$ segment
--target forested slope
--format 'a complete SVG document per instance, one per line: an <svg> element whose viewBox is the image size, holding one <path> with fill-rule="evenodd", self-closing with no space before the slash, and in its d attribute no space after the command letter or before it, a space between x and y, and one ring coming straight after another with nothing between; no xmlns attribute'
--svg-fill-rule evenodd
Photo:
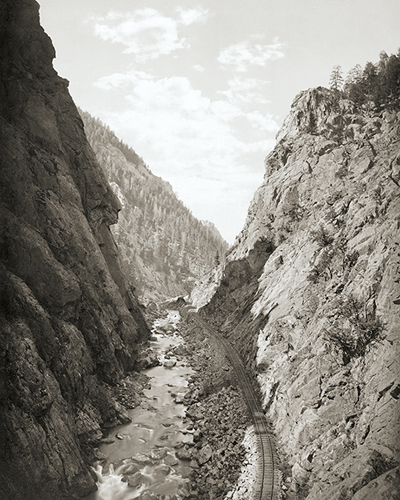
<svg viewBox="0 0 400 500"><path fill-rule="evenodd" d="M122 205L118 224L112 228L119 248L125 272L141 297L145 299L184 295L191 291L194 281L214 266L217 260L223 259L228 246L212 223L200 221L194 217L188 208L177 198L170 184L152 173L135 151L118 139L108 126L86 112L80 111L84 122L87 137L114 191L117 195Z"/></svg>

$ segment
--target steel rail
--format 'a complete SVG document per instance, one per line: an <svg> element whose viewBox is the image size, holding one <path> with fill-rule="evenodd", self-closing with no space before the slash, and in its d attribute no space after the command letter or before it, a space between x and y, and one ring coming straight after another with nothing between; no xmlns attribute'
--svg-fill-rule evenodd
<svg viewBox="0 0 400 500"><path fill-rule="evenodd" d="M246 372L241 359L236 351L229 342L197 314L193 311L186 310L198 325L204 329L212 336L218 340L225 350L226 354L236 373L238 381L253 422L258 443L257 444L258 453L260 460L258 478L255 485L254 500L278 500L279 496L278 481L278 471L275 466L275 458L274 449L266 420L264 415L249 376Z"/></svg>

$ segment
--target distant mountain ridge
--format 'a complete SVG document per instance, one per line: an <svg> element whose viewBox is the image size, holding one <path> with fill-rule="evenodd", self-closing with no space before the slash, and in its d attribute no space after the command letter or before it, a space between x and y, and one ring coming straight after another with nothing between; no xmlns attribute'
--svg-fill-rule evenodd
<svg viewBox="0 0 400 500"><path fill-rule="evenodd" d="M211 269L216 263L224 258L228 245L223 239L214 224L196 219L187 207L177 197L170 184L152 173L143 160L134 150L119 140L109 127L87 112L80 110L88 140L111 185L121 204L122 209L119 214L119 221L112 230L118 246L124 269L129 281L134 285L138 294L144 301L187 294L191 292L194 282Z"/></svg>

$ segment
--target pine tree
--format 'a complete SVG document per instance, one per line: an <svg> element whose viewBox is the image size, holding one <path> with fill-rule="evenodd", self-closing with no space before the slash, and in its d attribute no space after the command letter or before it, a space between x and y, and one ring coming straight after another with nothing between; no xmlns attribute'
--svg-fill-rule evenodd
<svg viewBox="0 0 400 500"><path fill-rule="evenodd" d="M361 84L363 77L363 71L361 65L357 64L354 68L350 69L346 77L344 86L344 90L346 97L350 99L357 104L361 106L365 100L365 96L364 91Z"/></svg>
<svg viewBox="0 0 400 500"><path fill-rule="evenodd" d="M389 108L394 109L398 109L400 105L400 58L395 55L391 55L388 59L385 67L384 78L381 79L381 88L384 93L384 99L385 103Z"/></svg>
<svg viewBox="0 0 400 500"><path fill-rule="evenodd" d="M345 86L347 86L359 83L362 79L363 72L362 68L360 64L357 64L354 68L350 69L346 77L345 84Z"/></svg>
<svg viewBox="0 0 400 500"><path fill-rule="evenodd" d="M375 64L368 62L363 70L359 64L349 71L343 89L345 97L351 100L357 105L364 108L368 112L372 111L377 112L387 109L396 110L400 109L400 48L398 53L389 56L385 51L381 51L378 62ZM341 72L340 66L335 66L331 76L331 88L337 91L340 87Z"/></svg>
<svg viewBox="0 0 400 500"><path fill-rule="evenodd" d="M343 82L342 69L340 65L335 65L331 73L330 80L330 89L336 91L340 91L343 85Z"/></svg>
<svg viewBox="0 0 400 500"><path fill-rule="evenodd" d="M371 62L367 62L363 72L363 89L365 93L366 98L366 102L365 104L367 111L371 111L380 101L379 96L379 81L376 66Z"/></svg>

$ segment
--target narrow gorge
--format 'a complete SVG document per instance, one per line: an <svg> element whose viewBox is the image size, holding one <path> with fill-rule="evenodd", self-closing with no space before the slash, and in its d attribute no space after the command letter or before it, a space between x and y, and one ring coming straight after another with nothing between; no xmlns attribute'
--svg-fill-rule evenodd
<svg viewBox="0 0 400 500"><path fill-rule="evenodd" d="M376 106L362 104L336 90L320 87L299 92L276 138L276 146L266 157L264 180L253 197L243 229L229 250L214 225L196 219L174 195L171 185L152 174L147 164L106 126L75 106L66 81L53 69L54 46L40 25L39 6L35 0L3 0L0 6L0 496L6 500L190 500L251 500L258 498L297 500L395 500L400 498L400 100ZM267 491L260 492L260 470L266 471L265 458L261 467L256 419L263 420L270 441L273 473ZM245 405L242 378L258 398L256 418ZM240 371L228 350L240 356Z"/></svg>

